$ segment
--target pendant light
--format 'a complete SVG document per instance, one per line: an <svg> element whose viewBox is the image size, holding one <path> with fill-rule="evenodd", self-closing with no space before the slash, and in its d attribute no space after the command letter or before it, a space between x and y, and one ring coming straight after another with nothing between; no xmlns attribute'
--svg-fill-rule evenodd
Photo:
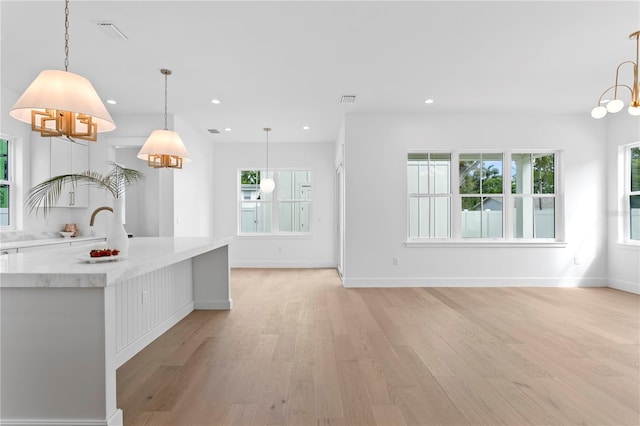
<svg viewBox="0 0 640 426"><path fill-rule="evenodd" d="M17 120L31 124L32 131L40 133L43 138L52 136L74 138L92 141L97 141L97 133L112 131L116 127L112 118L89 80L79 75L68 71L69 57L69 0L65 0L65 52L64 71L58 70L45 70L41 72L21 96L9 111L9 115Z"/></svg>
<svg viewBox="0 0 640 426"><path fill-rule="evenodd" d="M260 179L260 188L263 193L270 193L274 191L275 187L275 183L272 177L269 177L269 170L268 165L269 151L268 147L269 145L269 141L268 134L273 129L269 128L262 129L266 132L266 166L265 177Z"/></svg>
<svg viewBox="0 0 640 426"><path fill-rule="evenodd" d="M168 130L167 121L167 77L172 74L172 70L162 69L159 71L164 75L165 81L165 91L164 130L154 130L138 153L137 158L147 161L148 166L155 168L172 168L181 169L183 162L186 163L190 161L188 153L183 142L177 132Z"/></svg>

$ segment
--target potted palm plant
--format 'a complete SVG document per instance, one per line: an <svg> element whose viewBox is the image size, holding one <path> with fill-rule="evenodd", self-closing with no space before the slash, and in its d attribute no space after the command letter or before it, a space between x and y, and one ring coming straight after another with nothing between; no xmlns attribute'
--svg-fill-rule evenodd
<svg viewBox="0 0 640 426"><path fill-rule="evenodd" d="M52 177L36 185L26 193L25 204L30 214L40 208L45 216L49 213L50 209L56 205L62 193L64 186L68 184L76 185L87 185L104 189L112 195L114 199L113 214L114 212L113 226L107 237L107 248L116 248L124 254L128 251L128 237L121 219L123 195L127 187L134 185L145 178L143 173L136 170L124 167L114 162L109 162L111 169L105 174L92 171L87 171L75 174L67 174Z"/></svg>

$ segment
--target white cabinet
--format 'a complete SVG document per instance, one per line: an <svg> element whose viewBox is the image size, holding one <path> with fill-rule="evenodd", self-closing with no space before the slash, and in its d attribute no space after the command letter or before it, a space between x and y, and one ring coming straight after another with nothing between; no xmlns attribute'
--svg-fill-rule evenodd
<svg viewBox="0 0 640 426"><path fill-rule="evenodd" d="M79 173L88 170L88 147L86 141L71 141L66 139L51 137L47 143L46 139L37 141L33 145L32 168L32 184L35 185L51 177L73 173ZM69 184L63 190L56 207L88 207L88 188L85 184L75 185Z"/></svg>

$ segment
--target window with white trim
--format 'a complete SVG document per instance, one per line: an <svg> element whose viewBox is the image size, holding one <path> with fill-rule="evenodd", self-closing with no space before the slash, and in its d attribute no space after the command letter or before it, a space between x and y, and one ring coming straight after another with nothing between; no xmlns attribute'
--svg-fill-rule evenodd
<svg viewBox="0 0 640 426"><path fill-rule="evenodd" d="M308 234L311 229L311 201L312 193L311 170L288 170L280 169L271 171L276 186L272 193L263 193L260 189L260 180L267 172L260 170L239 170L239 235Z"/></svg>
<svg viewBox="0 0 640 426"><path fill-rule="evenodd" d="M10 228L13 224L13 208L11 200L12 183L12 163L10 142L5 139L0 139L0 227L5 228Z"/></svg>
<svg viewBox="0 0 640 426"><path fill-rule="evenodd" d="M557 153L553 152L413 152L408 154L407 171L408 181L408 241L461 240L506 240L511 241L538 240L555 240L557 233ZM456 174L451 167L456 164L458 169Z"/></svg>
<svg viewBox="0 0 640 426"><path fill-rule="evenodd" d="M625 203L628 209L624 209L628 212L627 225L628 232L627 235L629 241L640 242L640 144L636 144L628 147L626 151L625 193Z"/></svg>
<svg viewBox="0 0 640 426"><path fill-rule="evenodd" d="M503 208L504 204L503 189L503 153L460 153L459 158L459 188L461 211L460 234L462 238L503 238Z"/></svg>
<svg viewBox="0 0 640 426"><path fill-rule="evenodd" d="M408 178L409 206L409 238L449 238L451 234L450 218L451 214L451 188L450 184L451 164L451 153L410 153L408 157L408 164L407 168Z"/></svg>

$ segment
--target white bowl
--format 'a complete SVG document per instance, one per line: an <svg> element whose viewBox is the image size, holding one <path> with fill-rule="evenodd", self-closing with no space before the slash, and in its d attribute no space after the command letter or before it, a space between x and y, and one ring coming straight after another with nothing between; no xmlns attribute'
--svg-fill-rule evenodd
<svg viewBox="0 0 640 426"><path fill-rule="evenodd" d="M74 233L75 232L70 232L60 231L60 234L65 238L70 238Z"/></svg>

